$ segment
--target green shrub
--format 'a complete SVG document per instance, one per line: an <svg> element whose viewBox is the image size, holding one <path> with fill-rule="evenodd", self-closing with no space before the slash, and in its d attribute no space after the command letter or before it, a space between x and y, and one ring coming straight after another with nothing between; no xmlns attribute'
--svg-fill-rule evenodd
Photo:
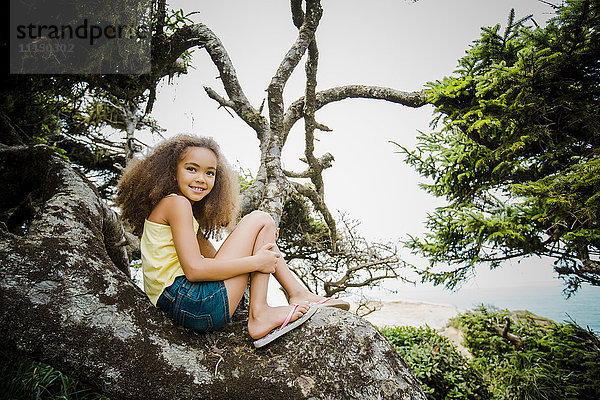
<svg viewBox="0 0 600 400"><path fill-rule="evenodd" d="M424 391L429 399L490 399L490 394L482 384L482 378L476 370L472 368L468 360L462 356L448 338L442 336L431 328L427 327L416 328L412 327L383 328L381 331L398 351L411 368L414 374L421 383Z"/></svg>
<svg viewBox="0 0 600 400"><path fill-rule="evenodd" d="M472 364L484 378L495 399L509 400L530 399L586 399L595 400L600 399L600 342L595 334L573 323L557 324L547 320L541 323L539 318L503 310L490 310L480 306L472 312L459 316L455 321L463 331L465 336L463 343L474 356ZM523 340L522 348L518 349L506 339L502 338L491 326L505 327L507 317L511 321L510 332Z"/></svg>

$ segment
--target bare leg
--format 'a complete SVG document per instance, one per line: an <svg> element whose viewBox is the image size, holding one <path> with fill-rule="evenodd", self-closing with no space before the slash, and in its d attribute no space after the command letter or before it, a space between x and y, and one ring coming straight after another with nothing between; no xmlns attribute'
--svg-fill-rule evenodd
<svg viewBox="0 0 600 400"><path fill-rule="evenodd" d="M232 259L252 255L265 244L275 242L275 228L270 215L260 212L253 212L242 219L238 225L221 246L215 257L222 259ZM255 272L251 274L250 301L248 328L250 335L254 338L260 338L284 322L292 307L271 307L266 304L269 274ZM224 281L228 294L230 316L234 313L245 290L248 280L248 274L243 274ZM306 304L297 309L291 320L298 318L310 308Z"/></svg>
<svg viewBox="0 0 600 400"><path fill-rule="evenodd" d="M325 299L325 298L312 293L297 280L295 275L291 272L282 255L277 264L276 271L273 275L284 289L288 295L290 304L296 304L315 303ZM276 228L274 222L270 216L265 215L266 220L263 228L261 232L265 234L265 236L268 240L259 244L257 239L257 249L266 243L273 242L275 237Z"/></svg>
<svg viewBox="0 0 600 400"><path fill-rule="evenodd" d="M293 297L308 291L296 278L289 268L282 255L277 263L276 271L273 275L291 299Z"/></svg>
<svg viewBox="0 0 600 400"><path fill-rule="evenodd" d="M268 306L266 296L269 278L270 275L256 272L251 274L250 295L250 304L248 326L248 331L251 337L255 339L261 338L267 334L273 329L281 325L285 320L290 312L293 308L291 306L275 307ZM298 306L291 320L297 319L309 310L310 306L306 304Z"/></svg>
<svg viewBox="0 0 600 400"><path fill-rule="evenodd" d="M296 304L311 303L315 303L325 299L324 297L312 293L299 282L289 268L282 255L278 262L274 276L288 295L290 304L294 303Z"/></svg>
<svg viewBox="0 0 600 400"><path fill-rule="evenodd" d="M289 268L283 257L280 257L276 267L276 271L273 275L284 289L288 295L290 304L296 304L315 303L325 298L312 293L299 282ZM276 226L273 220L268 214L263 213L259 213L262 228L255 242L255 249L258 249L266 243L270 243L275 241Z"/></svg>

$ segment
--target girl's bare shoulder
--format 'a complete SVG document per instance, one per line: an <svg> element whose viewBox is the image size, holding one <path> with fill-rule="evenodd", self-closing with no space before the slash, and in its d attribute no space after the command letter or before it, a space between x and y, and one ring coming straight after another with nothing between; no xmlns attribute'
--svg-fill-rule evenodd
<svg viewBox="0 0 600 400"><path fill-rule="evenodd" d="M170 225L169 221L190 215L193 215L191 204L189 200L185 197L180 195L169 195L160 200L158 204L156 205L147 219L152 222L166 225Z"/></svg>

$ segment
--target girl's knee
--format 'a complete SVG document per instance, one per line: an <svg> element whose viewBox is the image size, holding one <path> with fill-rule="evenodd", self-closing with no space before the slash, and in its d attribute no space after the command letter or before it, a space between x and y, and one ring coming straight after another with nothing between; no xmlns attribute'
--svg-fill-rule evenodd
<svg viewBox="0 0 600 400"><path fill-rule="evenodd" d="M275 222L271 215L263 211L255 210L248 214L245 218L247 218L256 224L262 226L267 227L271 227L275 228Z"/></svg>

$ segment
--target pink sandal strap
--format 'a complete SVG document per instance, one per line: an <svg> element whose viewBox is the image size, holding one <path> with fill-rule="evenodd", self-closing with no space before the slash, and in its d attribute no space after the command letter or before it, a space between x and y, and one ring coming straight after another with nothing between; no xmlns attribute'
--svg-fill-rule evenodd
<svg viewBox="0 0 600 400"><path fill-rule="evenodd" d="M283 329L291 320L298 307L301 305L297 304L291 304L289 305L294 306L292 310L289 313L286 319L279 329Z"/></svg>
<svg viewBox="0 0 600 400"><path fill-rule="evenodd" d="M316 304L322 304L326 302L331 300L333 298L324 298L324 299L317 302Z"/></svg>

